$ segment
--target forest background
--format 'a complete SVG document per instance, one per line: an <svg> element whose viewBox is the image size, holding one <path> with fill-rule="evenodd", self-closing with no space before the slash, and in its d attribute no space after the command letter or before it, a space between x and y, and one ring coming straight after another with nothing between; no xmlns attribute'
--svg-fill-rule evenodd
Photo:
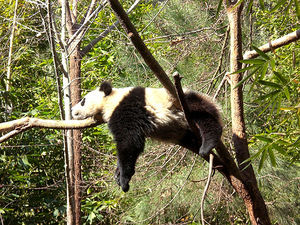
<svg viewBox="0 0 300 225"><path fill-rule="evenodd" d="M146 150L138 161L137 170L129 193L124 194L115 183L113 175L116 164L116 149L106 125L83 130L82 157L82 224L196 224L200 223L199 207L207 173L207 163L187 150L148 141ZM268 208L272 222L276 224L300 224L299 199L299 143L299 63L300 54L298 42L293 42L255 60L247 61L243 84L245 117L250 150L260 189ZM176 70L184 77L182 81L185 87L215 96L221 107L224 120L224 143L231 146L229 85L226 80L229 64L228 21L220 1L141 1L130 14L130 18L154 56L169 74ZM1 50L0 59L0 123L26 116L60 120L57 85L50 44L45 31L46 4L38 1L0 1L0 29ZM2 224L64 224L66 216L66 198L64 158L62 132L57 130L35 129L26 132L0 145L0 220ZM99 42L82 61L82 95L97 87L104 80L111 80L115 87L138 86L157 87L161 86L134 48L121 27L117 27ZM284 1L246 1L242 19L244 52L299 29L299 1ZM241 200L223 177L215 173L205 203L205 219L210 224L250 224L246 210ZM115 22L116 18L110 8L106 5L94 19L82 42L87 44ZM89 1L80 1L79 5L84 9L88 8ZM133 1L122 1L123 6L127 9L132 5ZM53 2L52 7L59 11L59 3ZM11 77L8 83L7 74L10 69Z"/></svg>

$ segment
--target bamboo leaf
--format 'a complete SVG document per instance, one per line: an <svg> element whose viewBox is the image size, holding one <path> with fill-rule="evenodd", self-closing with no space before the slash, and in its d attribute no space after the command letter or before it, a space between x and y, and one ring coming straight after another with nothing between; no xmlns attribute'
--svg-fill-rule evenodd
<svg viewBox="0 0 300 225"><path fill-rule="evenodd" d="M272 92L259 97L258 100L259 101L269 98L275 96L282 91L279 90L276 90Z"/></svg>
<svg viewBox="0 0 300 225"><path fill-rule="evenodd" d="M236 74L244 72L252 69L258 67L257 65L253 65L249 66L239 70L232 73L230 74Z"/></svg>
<svg viewBox="0 0 300 225"><path fill-rule="evenodd" d="M258 66L257 68L244 78L233 88L235 88L239 87L239 86L249 79L252 75L256 73L256 72L259 68Z"/></svg>
<svg viewBox="0 0 300 225"><path fill-rule="evenodd" d="M270 57L265 53L255 46L253 44L252 47L259 55L267 60L270 60Z"/></svg>
<svg viewBox="0 0 300 225"><path fill-rule="evenodd" d="M274 144L273 142L272 147L281 154L284 155L286 155L286 153L285 149L275 143Z"/></svg>
<svg viewBox="0 0 300 225"><path fill-rule="evenodd" d="M221 5L222 7L223 0L219 0L219 1L216 14L216 17L217 19L221 10Z"/></svg>
<svg viewBox="0 0 300 225"><path fill-rule="evenodd" d="M270 138L263 136L256 135L255 138L256 138L262 141L269 143L273 142L274 141Z"/></svg>
<svg viewBox="0 0 300 225"><path fill-rule="evenodd" d="M288 82L283 76L281 73L274 71L273 70L274 75L284 84L287 84Z"/></svg>
<svg viewBox="0 0 300 225"><path fill-rule="evenodd" d="M265 63L261 68L261 72L259 77L260 79L264 79L265 76L267 72L268 68L268 63Z"/></svg>
<svg viewBox="0 0 300 225"><path fill-rule="evenodd" d="M265 161L267 155L267 151L269 150L265 149L264 150L262 153L262 154L259 164L258 172L260 172L262 168Z"/></svg>
<svg viewBox="0 0 300 225"><path fill-rule="evenodd" d="M267 61L266 60L260 59L248 59L244 60L240 60L240 62L247 64L259 64L257 65L263 64Z"/></svg>
<svg viewBox="0 0 300 225"><path fill-rule="evenodd" d="M272 56L269 61L269 63L273 71L275 68L275 61Z"/></svg>
<svg viewBox="0 0 300 225"><path fill-rule="evenodd" d="M279 89L282 89L282 86L276 83L268 81L262 80L260 80L259 83L266 86Z"/></svg>
<svg viewBox="0 0 300 225"><path fill-rule="evenodd" d="M287 86L285 86L283 92L284 90L284 93L288 101L290 101L290 94Z"/></svg>
<svg viewBox="0 0 300 225"><path fill-rule="evenodd" d="M247 8L246 13L248 15L249 15L253 5L253 0L250 0L250 1Z"/></svg>
<svg viewBox="0 0 300 225"><path fill-rule="evenodd" d="M275 156L273 151L272 148L269 148L268 151L270 160L273 167L276 167L277 165Z"/></svg>

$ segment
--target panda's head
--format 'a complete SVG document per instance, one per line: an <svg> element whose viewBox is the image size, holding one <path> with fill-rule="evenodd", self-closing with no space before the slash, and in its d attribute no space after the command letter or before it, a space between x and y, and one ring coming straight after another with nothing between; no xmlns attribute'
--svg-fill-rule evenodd
<svg viewBox="0 0 300 225"><path fill-rule="evenodd" d="M112 87L110 83L105 81L101 84L100 88L98 88L95 90L90 92L77 104L72 108L72 117L77 120L81 120L85 119L89 117L95 117L102 122L103 122L102 115L103 109L106 102L106 98L112 93Z"/></svg>

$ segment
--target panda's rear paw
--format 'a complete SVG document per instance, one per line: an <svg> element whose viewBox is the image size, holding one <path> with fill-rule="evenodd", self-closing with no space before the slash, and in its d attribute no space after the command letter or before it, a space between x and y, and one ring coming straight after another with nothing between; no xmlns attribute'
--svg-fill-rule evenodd
<svg viewBox="0 0 300 225"><path fill-rule="evenodd" d="M218 143L214 142L210 141L212 142L203 142L203 143L200 148L199 151L200 156L204 157L208 155L211 151L211 150L217 146L217 144Z"/></svg>
<svg viewBox="0 0 300 225"><path fill-rule="evenodd" d="M125 177L120 177L120 185L123 191L125 192L129 191L130 186L129 185L129 181L131 180Z"/></svg>

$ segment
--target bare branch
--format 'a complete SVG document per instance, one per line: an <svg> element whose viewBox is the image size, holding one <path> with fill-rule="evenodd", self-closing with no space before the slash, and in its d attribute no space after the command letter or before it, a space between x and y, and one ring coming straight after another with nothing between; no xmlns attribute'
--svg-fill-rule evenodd
<svg viewBox="0 0 300 225"><path fill-rule="evenodd" d="M101 124L101 121L96 118L90 118L83 120L48 120L36 118L25 117L20 119L2 123L0 123L0 132L9 132L0 138L0 143L1 143L14 136L31 128L41 128L62 129L80 129L84 128L91 127Z"/></svg>
<svg viewBox="0 0 300 225"><path fill-rule="evenodd" d="M265 53L278 48L296 41L300 39L300 30L297 30L280 38L273 41L268 42L268 43L261 46L258 48L262 51L265 52ZM250 51L248 51L243 55L243 59L252 59L257 57L260 55L254 50Z"/></svg>

